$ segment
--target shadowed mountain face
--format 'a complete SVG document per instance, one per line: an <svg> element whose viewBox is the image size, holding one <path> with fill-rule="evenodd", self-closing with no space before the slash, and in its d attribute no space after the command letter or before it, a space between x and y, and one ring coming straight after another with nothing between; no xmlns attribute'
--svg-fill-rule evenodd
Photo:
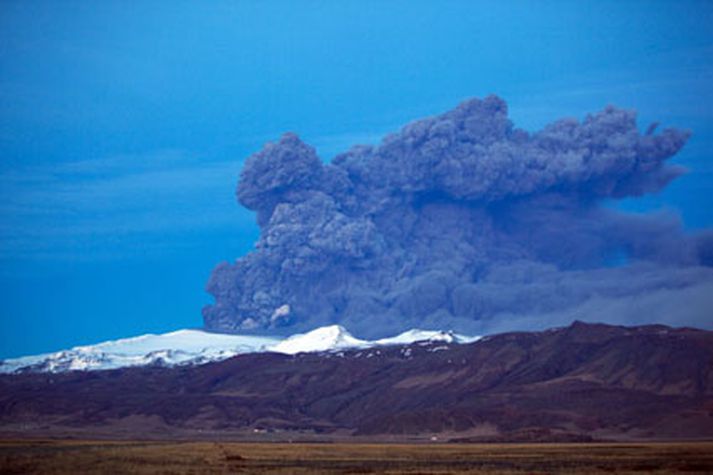
<svg viewBox="0 0 713 475"><path fill-rule="evenodd" d="M401 435L447 434L448 438L466 440L500 440L622 438L644 439L713 437L713 332L690 329L673 329L659 325L629 328L577 322L570 327L538 333L513 333L496 335L469 345L426 343L328 353L281 355L268 353L243 355L223 362L188 368L148 368L46 375L0 376L0 431L39 435L61 427L109 433L117 427L133 427L135 432L149 420L160 437L168 437L180 431L251 432L255 428L281 431L285 439L298 432Z"/></svg>
<svg viewBox="0 0 713 475"><path fill-rule="evenodd" d="M710 326L709 309L713 307L713 236L709 233L692 236L684 234L678 217L672 214L630 215L603 206L607 201L659 191L683 171L666 162L682 148L689 133L674 129L640 134L633 112L610 107L581 121L562 119L533 134L515 128L508 118L506 103L493 95L483 100L469 100L448 113L416 122L385 138L379 146L357 146L324 165L313 149L289 133L246 160L237 189L238 202L255 212L262 233L254 251L232 263L217 265L206 288L216 300L203 311L206 328L219 331L273 330L287 332L340 323L361 338L374 338L411 328L452 329L473 335L516 329L540 329L578 319L630 323L658 322Z"/></svg>

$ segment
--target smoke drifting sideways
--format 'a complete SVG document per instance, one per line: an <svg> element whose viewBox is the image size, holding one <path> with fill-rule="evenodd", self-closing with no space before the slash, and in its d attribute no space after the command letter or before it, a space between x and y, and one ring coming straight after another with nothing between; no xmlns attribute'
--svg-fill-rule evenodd
<svg viewBox="0 0 713 475"><path fill-rule="evenodd" d="M627 214L613 209L612 200L660 191L685 170L666 162L684 146L689 132L674 129L638 131L635 112L610 106L582 120L562 119L533 134L512 126L504 100L491 96L467 101L447 113L411 123L376 146L356 146L324 165L313 149L290 132L246 160L239 179L237 195L240 204L256 212L261 234L255 250L231 263L219 263L206 286L216 301L202 310L206 329L228 332L289 332L337 323L361 337L378 337L411 328L448 329L479 334L510 330L531 330L568 324L574 319L626 324L658 323L712 327L713 319L713 232L686 234L676 213Z"/></svg>

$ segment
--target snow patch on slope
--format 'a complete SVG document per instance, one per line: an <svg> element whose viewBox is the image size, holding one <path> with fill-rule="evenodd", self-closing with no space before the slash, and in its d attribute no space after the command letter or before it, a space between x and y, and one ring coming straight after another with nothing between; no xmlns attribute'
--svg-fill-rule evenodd
<svg viewBox="0 0 713 475"><path fill-rule="evenodd" d="M419 341L439 342L465 344L477 341L480 337L471 337L454 333L450 331L430 331L426 330L412 329L393 337L381 339L374 342L378 345L387 345L408 344Z"/></svg>

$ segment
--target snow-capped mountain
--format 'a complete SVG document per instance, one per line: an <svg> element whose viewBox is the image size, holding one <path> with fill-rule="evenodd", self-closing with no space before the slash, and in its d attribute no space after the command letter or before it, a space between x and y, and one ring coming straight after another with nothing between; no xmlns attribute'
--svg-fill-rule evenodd
<svg viewBox="0 0 713 475"><path fill-rule="evenodd" d="M60 372L76 370L96 370L135 366L158 365L172 366L183 364L198 364L226 359L238 354L262 351L280 341L275 338L211 333L199 330L179 330L169 333L156 335L151 334L105 342L93 345L80 346L58 352L5 360L0 365L0 373L9 373L26 371L37 372Z"/></svg>
<svg viewBox="0 0 713 475"><path fill-rule="evenodd" d="M339 325L333 325L316 329L307 333L294 335L271 347L269 351L288 354L294 354L305 352L330 351L350 348L363 348L372 346L376 343L355 338L343 327Z"/></svg>
<svg viewBox="0 0 713 475"><path fill-rule="evenodd" d="M367 348L378 346L410 344L419 341L428 341L450 343L471 343L479 338L460 335L451 332L410 330L393 337L370 341L355 338L343 326L333 325L316 329L307 333L294 335L284 339L266 336L252 336L212 333L199 330L181 330L159 335L151 334L105 342L93 345L79 346L68 350L0 361L0 373L39 372L55 373L78 370L102 370L126 367L156 365L165 366L194 365L223 360L239 354L262 352L273 352L291 354L342 350L352 348Z"/></svg>
<svg viewBox="0 0 713 475"><path fill-rule="evenodd" d="M713 332L688 328L677 329L656 325L625 327L577 322L569 326L545 331L496 334L468 346L438 341L303 354L293 357L269 353L253 353L207 365L197 365L178 371L169 368L108 372L77 371L44 376L21 374L0 376L0 430L26 438L69 437L117 439L141 437L167 439L241 439L257 441L317 440L342 442L347 434L359 435L357 440L421 441L482 442L505 441L529 442L667 440L713 440L713 367ZM376 342L354 341L342 327L326 327L290 340L290 351L296 350L301 342L320 349L340 344L372 345ZM410 332L397 341L420 338L424 333Z"/></svg>

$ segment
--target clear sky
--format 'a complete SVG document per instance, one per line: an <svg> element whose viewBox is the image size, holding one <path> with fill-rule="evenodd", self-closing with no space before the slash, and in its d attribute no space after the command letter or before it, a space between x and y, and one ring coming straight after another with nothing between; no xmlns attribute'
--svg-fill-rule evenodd
<svg viewBox="0 0 713 475"><path fill-rule="evenodd" d="M562 116L582 117L611 103L639 111L641 129L653 121L693 130L694 136L675 160L691 171L659 195L618 204L631 210L678 209L690 230L713 226L713 2L674 1L555 1L547 2L399 1L111 2L42 2L22 0L0 2L0 358L49 351L102 340L202 325L200 308L211 300L203 289L212 267L221 260L232 260L249 251L258 235L253 215L235 204L234 189L243 159L287 130L296 132L326 159L354 143L371 143L407 122L450 109L464 98L496 93L508 101L514 124L532 131Z"/></svg>

